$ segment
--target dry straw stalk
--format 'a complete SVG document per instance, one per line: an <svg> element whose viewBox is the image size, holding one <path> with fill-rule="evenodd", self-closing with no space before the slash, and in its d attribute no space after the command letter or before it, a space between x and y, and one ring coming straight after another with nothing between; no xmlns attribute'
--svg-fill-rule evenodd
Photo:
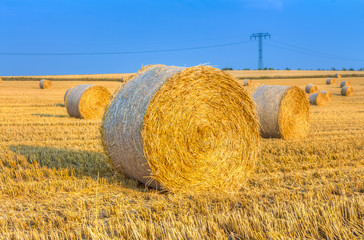
<svg viewBox="0 0 364 240"><path fill-rule="evenodd" d="M50 80L42 79L41 81L40 79L39 85L41 89L47 89L52 88L52 82Z"/></svg>
<svg viewBox="0 0 364 240"><path fill-rule="evenodd" d="M105 113L101 130L105 148L115 168L126 175L152 187L165 189L173 192L198 193L221 191L232 192L239 190L246 179L255 162L259 137L258 126L252 99L233 77L222 71L208 66L200 66L188 68L169 66L153 66L139 74L116 94L108 109Z"/></svg>
<svg viewBox="0 0 364 240"><path fill-rule="evenodd" d="M320 92L318 93L317 93L310 95L309 100L310 104L313 105L322 106L326 105L327 101L328 103L328 98L326 97L324 93Z"/></svg>
<svg viewBox="0 0 364 240"><path fill-rule="evenodd" d="M335 79L333 78L328 78L326 81L327 86L328 85L331 85L335 83Z"/></svg>
<svg viewBox="0 0 364 240"><path fill-rule="evenodd" d="M354 89L352 87L348 86L343 86L345 87L342 87L341 91L341 95L346 96L352 96L354 93Z"/></svg>
<svg viewBox="0 0 364 240"><path fill-rule="evenodd" d="M262 137L271 138L277 138L292 139L305 137L308 133L309 127L309 104L306 95L303 90L297 87L265 85L262 85L257 88L253 96L256 106L260 126L260 130Z"/></svg>
<svg viewBox="0 0 364 240"><path fill-rule="evenodd" d="M351 85L350 81L342 81L340 85L341 88L345 86L351 86Z"/></svg>
<svg viewBox="0 0 364 240"><path fill-rule="evenodd" d="M89 119L101 119L105 109L105 107L108 103L110 99L111 94L108 89L101 86L89 85L78 85L70 90L67 96L66 101L66 106L68 114L72 117L78 118Z"/></svg>
<svg viewBox="0 0 364 240"><path fill-rule="evenodd" d="M248 79L245 79L243 85L246 86L251 86L252 84L252 80Z"/></svg>
<svg viewBox="0 0 364 240"><path fill-rule="evenodd" d="M321 90L320 93L323 93L329 102L330 101L332 100L332 93L328 91L324 90Z"/></svg>
<svg viewBox="0 0 364 240"><path fill-rule="evenodd" d="M314 85L311 83L309 83L305 88L306 93L314 93L318 92L318 87Z"/></svg>

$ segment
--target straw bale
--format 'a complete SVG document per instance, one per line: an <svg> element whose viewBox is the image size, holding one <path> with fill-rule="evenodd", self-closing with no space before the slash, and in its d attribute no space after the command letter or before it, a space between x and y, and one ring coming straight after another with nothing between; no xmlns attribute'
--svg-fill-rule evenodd
<svg viewBox="0 0 364 240"><path fill-rule="evenodd" d="M342 81L340 85L341 88L345 86L351 86L351 85L350 81Z"/></svg>
<svg viewBox="0 0 364 240"><path fill-rule="evenodd" d="M68 114L72 117L78 118L89 119L101 119L105 109L105 106L108 104L111 94L108 89L101 86L88 85L82 84L84 85L79 85L73 88L68 94L66 100L66 106Z"/></svg>
<svg viewBox="0 0 364 240"><path fill-rule="evenodd" d="M263 85L258 87L253 95L253 98L255 102L260 126L260 132L262 137L267 138L272 138L295 139L304 137L308 134L309 126L309 105L307 97L303 90L297 87L267 85Z"/></svg>
<svg viewBox="0 0 364 240"><path fill-rule="evenodd" d="M243 85L246 86L251 86L252 84L252 80L248 79L244 79L244 81Z"/></svg>
<svg viewBox="0 0 364 240"><path fill-rule="evenodd" d="M52 82L50 80L42 79L41 81L40 79L39 85L41 89L47 89L52 88Z"/></svg>
<svg viewBox="0 0 364 240"><path fill-rule="evenodd" d="M320 92L313 94L310 95L309 100L310 104L313 105L322 106L326 105L327 101L328 103L328 98L326 97L324 93Z"/></svg>
<svg viewBox="0 0 364 240"><path fill-rule="evenodd" d="M65 92L64 97L64 101L66 104L66 101L68 94L72 88L70 88Z"/></svg>
<svg viewBox="0 0 364 240"><path fill-rule="evenodd" d="M336 75L335 73L335 78L341 78L343 76L339 73L337 73Z"/></svg>
<svg viewBox="0 0 364 240"><path fill-rule="evenodd" d="M206 66L200 66L188 68L169 66L153 66L136 76L133 80L129 82L116 94L104 116L101 131L104 146L111 162L118 171L151 187L165 189L172 192L197 193L222 191L227 192L235 192L241 188L253 166L256 159L259 136L259 128L254 109L254 104L250 96L234 78L221 70Z"/></svg>
<svg viewBox="0 0 364 240"><path fill-rule="evenodd" d="M329 102L330 101L332 100L332 93L328 91L324 90L321 90L320 93L323 93Z"/></svg>
<svg viewBox="0 0 364 240"><path fill-rule="evenodd" d="M335 79L333 78L329 78L326 80L326 84L329 85L334 84L335 83Z"/></svg>
<svg viewBox="0 0 364 240"><path fill-rule="evenodd" d="M344 96L352 96L354 93L354 89L352 87L348 86L343 86L345 87L342 87L341 91L341 95Z"/></svg>
<svg viewBox="0 0 364 240"><path fill-rule="evenodd" d="M318 90L317 86L314 85L311 83L307 85L305 89L306 93L314 93L318 92Z"/></svg>
<svg viewBox="0 0 364 240"><path fill-rule="evenodd" d="M0 82L2 82L2 77L0 77Z"/></svg>

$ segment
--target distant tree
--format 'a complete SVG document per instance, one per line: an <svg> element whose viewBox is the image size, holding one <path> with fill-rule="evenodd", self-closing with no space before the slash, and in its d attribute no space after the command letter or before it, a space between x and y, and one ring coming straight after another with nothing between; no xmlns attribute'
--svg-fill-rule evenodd
<svg viewBox="0 0 364 240"><path fill-rule="evenodd" d="M321 69L319 68L316 70L321 71Z"/></svg>
<svg viewBox="0 0 364 240"><path fill-rule="evenodd" d="M229 67L226 67L224 68L221 69L225 71L228 70L233 70L233 68Z"/></svg>
<svg viewBox="0 0 364 240"><path fill-rule="evenodd" d="M292 70L289 68L287 66L285 70Z"/></svg>
<svg viewBox="0 0 364 240"><path fill-rule="evenodd" d="M300 68L296 69L299 70L303 70Z"/></svg>
<svg viewBox="0 0 364 240"><path fill-rule="evenodd" d="M342 67L342 71L346 71L348 70L344 67L343 69Z"/></svg>
<svg viewBox="0 0 364 240"><path fill-rule="evenodd" d="M357 70L359 71L364 71L364 68L360 68L360 69Z"/></svg>
<svg viewBox="0 0 364 240"><path fill-rule="evenodd" d="M354 69L353 68L349 68L348 71L354 71Z"/></svg>
<svg viewBox="0 0 364 240"><path fill-rule="evenodd" d="M268 68L268 70L274 70L274 68Z"/></svg>
<svg viewBox="0 0 364 240"><path fill-rule="evenodd" d="M245 68L242 70L251 70L249 68Z"/></svg>
<svg viewBox="0 0 364 240"><path fill-rule="evenodd" d="M267 67L266 67L262 70L267 70Z"/></svg>
<svg viewBox="0 0 364 240"><path fill-rule="evenodd" d="M332 71L336 71L336 68L332 67L331 70Z"/></svg>

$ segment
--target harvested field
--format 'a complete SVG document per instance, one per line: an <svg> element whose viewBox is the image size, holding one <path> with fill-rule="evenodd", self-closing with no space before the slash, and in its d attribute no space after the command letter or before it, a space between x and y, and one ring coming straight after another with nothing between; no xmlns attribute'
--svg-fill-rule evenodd
<svg viewBox="0 0 364 240"><path fill-rule="evenodd" d="M308 137L299 140L261 139L261 154L250 179L238 194L212 196L208 198L175 194L148 189L136 181L119 174L110 166L104 153L99 131L101 120L70 119L64 106L64 94L68 88L81 84L92 84L104 86L112 93L119 87L120 82L68 81L55 81L52 88L46 91L39 89L38 81L2 81L0 89L0 197L0 236L4 239L40 239L44 238L63 239L71 238L92 239L252 239L364 239L364 78L346 78L343 73L342 81L350 81L356 93L350 97L340 96L340 80L332 85L325 85L326 78L256 79L253 84L297 86L303 90L308 83L316 84L320 89L332 92L332 100L323 107L310 107L310 128ZM314 74L307 70L307 75Z"/></svg>

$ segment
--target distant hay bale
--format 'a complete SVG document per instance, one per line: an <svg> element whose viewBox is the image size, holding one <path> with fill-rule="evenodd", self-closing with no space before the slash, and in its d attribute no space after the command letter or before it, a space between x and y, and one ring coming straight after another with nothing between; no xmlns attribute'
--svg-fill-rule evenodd
<svg viewBox="0 0 364 240"><path fill-rule="evenodd" d="M274 138L293 139L305 137L308 133L309 127L309 103L306 95L304 91L298 87L263 85L258 87L253 95L253 98L256 104L256 108L260 125L260 132L262 137L269 138Z"/></svg>
<svg viewBox="0 0 364 240"><path fill-rule="evenodd" d="M311 105L324 106L328 101L328 100L324 93L320 92L312 94L311 94L309 98L309 101Z"/></svg>
<svg viewBox="0 0 364 240"><path fill-rule="evenodd" d="M66 98L66 106L68 114L72 117L78 118L89 119L101 119L104 112L105 108L109 101L111 94L105 87L92 85L79 85L71 89Z"/></svg>
<svg viewBox="0 0 364 240"><path fill-rule="evenodd" d="M207 66L199 66L187 68L171 66L153 66L139 74L131 81L124 85L113 99L104 115L101 131L104 147L113 165L118 171L151 187L165 189L172 192L197 193L222 191L231 192L239 190L249 174L255 161L259 139L259 128L254 109L254 104L250 96L234 78L221 70Z"/></svg>
<svg viewBox="0 0 364 240"><path fill-rule="evenodd" d="M2 82L2 77L0 77L0 82Z"/></svg>
<svg viewBox="0 0 364 240"><path fill-rule="evenodd" d="M328 91L324 90L321 90L320 93L323 93L329 102L330 101L332 100L332 93Z"/></svg>
<svg viewBox="0 0 364 240"><path fill-rule="evenodd" d="M244 81L243 85L246 86L251 86L252 82L252 80L248 79L244 79Z"/></svg>
<svg viewBox="0 0 364 240"><path fill-rule="evenodd" d="M342 76L340 73L336 73L335 76L335 78L341 78Z"/></svg>
<svg viewBox="0 0 364 240"><path fill-rule="evenodd" d="M64 97L64 101L66 104L66 101L68 94L72 88L70 88L65 92Z"/></svg>
<svg viewBox="0 0 364 240"><path fill-rule="evenodd" d="M326 80L326 84L329 85L334 84L335 83L335 79L331 78L329 78Z"/></svg>
<svg viewBox="0 0 364 240"><path fill-rule="evenodd" d="M306 93L314 93L318 92L318 90L317 86L314 85L311 83L307 85L305 89Z"/></svg>
<svg viewBox="0 0 364 240"><path fill-rule="evenodd" d="M39 85L41 89L47 89L52 88L52 82L50 80L42 79L41 81L40 79Z"/></svg>
<svg viewBox="0 0 364 240"><path fill-rule="evenodd" d="M340 85L341 88L345 86L351 86L351 85L350 81L342 81Z"/></svg>
<svg viewBox="0 0 364 240"><path fill-rule="evenodd" d="M342 87L341 91L341 95L344 96L352 96L354 93L354 89L352 87L348 86L343 86L345 87Z"/></svg>

